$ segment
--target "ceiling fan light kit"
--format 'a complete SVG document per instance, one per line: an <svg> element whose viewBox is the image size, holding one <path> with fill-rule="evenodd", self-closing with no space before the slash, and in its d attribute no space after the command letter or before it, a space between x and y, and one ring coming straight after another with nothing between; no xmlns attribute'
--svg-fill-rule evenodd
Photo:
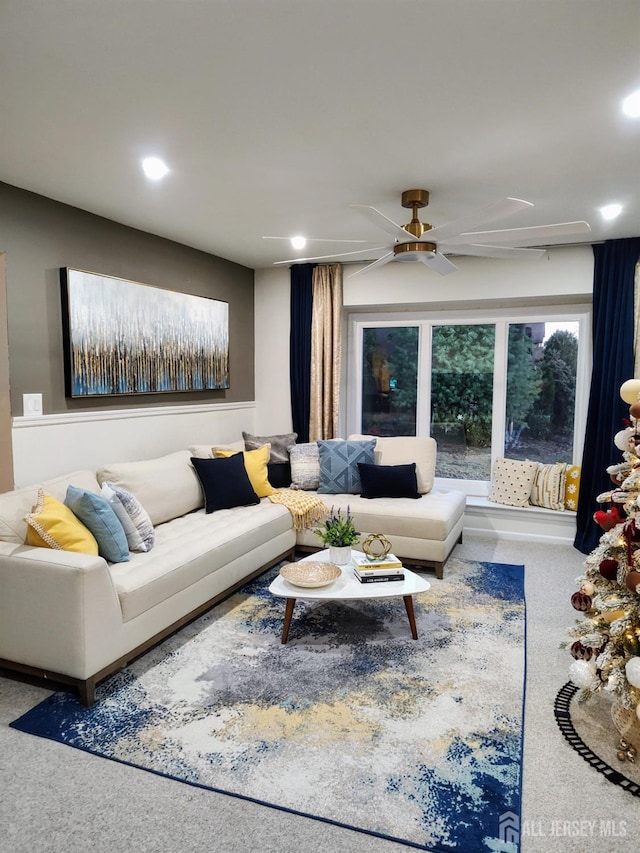
<svg viewBox="0 0 640 853"><path fill-rule="evenodd" d="M393 244L377 248L309 258L300 258L275 262L279 264L310 262L385 250L385 254L354 273L350 277L364 273L393 261L404 262L420 262L441 275L446 275L458 268L445 256L449 254L508 259L532 259L544 257L546 253L543 248L529 248L560 237L584 235L590 233L590 227L586 221L569 222L538 226L487 231L472 231L478 226L510 215L533 206L531 202L514 198L505 198L441 226L434 226L420 221L417 211L429 204L429 192L423 188L402 191L401 202L403 207L412 209L412 219L407 225L399 225L374 207L356 204L350 206L394 238Z"/></svg>

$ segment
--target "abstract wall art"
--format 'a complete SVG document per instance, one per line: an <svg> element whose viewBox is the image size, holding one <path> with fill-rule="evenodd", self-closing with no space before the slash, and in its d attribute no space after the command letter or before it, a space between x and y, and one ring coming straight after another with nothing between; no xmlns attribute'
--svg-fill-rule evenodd
<svg viewBox="0 0 640 853"><path fill-rule="evenodd" d="M229 307L227 302L164 289L110 276L65 267L61 269L61 282L65 364L65 392L68 397L124 395L225 389L229 387Z"/></svg>

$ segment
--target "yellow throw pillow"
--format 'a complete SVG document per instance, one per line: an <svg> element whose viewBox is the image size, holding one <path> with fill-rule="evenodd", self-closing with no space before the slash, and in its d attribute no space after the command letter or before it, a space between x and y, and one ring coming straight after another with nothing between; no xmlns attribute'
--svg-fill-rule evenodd
<svg viewBox="0 0 640 853"><path fill-rule="evenodd" d="M243 451L244 462L247 473L253 489L260 498L268 496L276 492L269 482L267 464L270 454L270 445L266 444L257 450ZM236 451L230 450L215 449L215 456L225 458L235 455Z"/></svg>
<svg viewBox="0 0 640 853"><path fill-rule="evenodd" d="M26 544L33 546L98 555L98 544L92 533L79 520L67 506L51 496L44 493L43 489L39 489L37 502L32 511L24 517L27 524L27 535Z"/></svg>
<svg viewBox="0 0 640 853"><path fill-rule="evenodd" d="M578 498L580 486L581 470L581 465L567 465L565 477L566 478L565 487L565 509L573 511L577 511Z"/></svg>

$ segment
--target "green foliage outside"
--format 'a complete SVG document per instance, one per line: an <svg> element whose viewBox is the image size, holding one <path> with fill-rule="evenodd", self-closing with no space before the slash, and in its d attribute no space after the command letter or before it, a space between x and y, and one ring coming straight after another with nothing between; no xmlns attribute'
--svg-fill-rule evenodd
<svg viewBox="0 0 640 853"><path fill-rule="evenodd" d="M550 442L566 448L570 447L573 429L578 340L570 331L557 331L543 344L534 343L527 324L509 324L505 452L515 458L524 445L531 442ZM433 433L439 442L459 442L467 448L490 448L492 431L495 330L494 324L434 326L432 332L431 412ZM416 435L418 327L367 328L364 334L363 431L380 435Z"/></svg>

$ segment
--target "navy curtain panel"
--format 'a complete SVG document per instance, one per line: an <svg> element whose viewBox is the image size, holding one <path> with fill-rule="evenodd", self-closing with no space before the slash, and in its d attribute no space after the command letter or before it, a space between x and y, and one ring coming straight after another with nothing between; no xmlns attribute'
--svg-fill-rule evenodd
<svg viewBox="0 0 640 853"><path fill-rule="evenodd" d="M290 387L293 431L298 434L297 443L307 443L309 439L311 351L311 334L313 295L313 270L316 264L298 264L290 267L290 284L291 288L290 307Z"/></svg>
<svg viewBox="0 0 640 853"><path fill-rule="evenodd" d="M623 382L634 377L634 286L635 268L640 256L640 238L610 240L594 247L593 320L593 368L586 426L579 499L577 511L577 531L573 546L587 555L597 546L603 531L593 520L593 514L599 507L595 500L598 494L613 487L606 470L608 466L622 461L622 456L613 443L614 434L624 428L623 419L629 417L629 405L620 400L619 389Z"/></svg>

